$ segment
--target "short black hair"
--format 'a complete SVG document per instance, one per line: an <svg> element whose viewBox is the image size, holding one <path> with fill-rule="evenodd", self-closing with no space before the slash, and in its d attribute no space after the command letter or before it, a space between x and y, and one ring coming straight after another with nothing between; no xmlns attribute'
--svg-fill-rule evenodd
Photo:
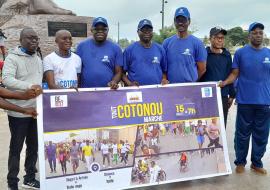
<svg viewBox="0 0 270 190"><path fill-rule="evenodd" d="M20 33L20 41L22 39L26 32L30 30L34 31L34 29L30 27L25 27L25 29L24 27Z"/></svg>

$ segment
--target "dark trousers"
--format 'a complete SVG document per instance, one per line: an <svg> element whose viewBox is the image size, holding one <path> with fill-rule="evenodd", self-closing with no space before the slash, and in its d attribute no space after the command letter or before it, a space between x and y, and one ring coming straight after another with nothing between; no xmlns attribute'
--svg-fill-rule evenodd
<svg viewBox="0 0 270 190"><path fill-rule="evenodd" d="M36 165L38 154L38 147L37 128L37 124L36 119L30 118L20 118L8 116L10 132L11 133L11 137L9 150L8 167L8 171L7 180L9 185L13 185L18 183L19 179L17 176L20 170L20 154L23 147L24 141L25 141L27 147L26 152L25 164L24 165L26 174L24 177L24 181L32 181L35 177L35 173L37 172Z"/></svg>
<svg viewBox="0 0 270 190"><path fill-rule="evenodd" d="M226 127L227 122L228 110L229 110L228 103L228 97L224 96L222 96L222 100L223 110L224 117L225 129Z"/></svg>
<svg viewBox="0 0 270 190"><path fill-rule="evenodd" d="M258 105L238 104L237 112L236 125L234 144L236 159L234 163L237 165L245 165L247 162L246 158L248 153L250 138L252 135L252 142L251 161L254 166L259 167L263 167L263 164L261 160L265 152L268 141L269 134L270 120L270 106L264 105Z"/></svg>
<svg viewBox="0 0 270 190"><path fill-rule="evenodd" d="M50 167L51 171L56 171L56 158L54 157L50 158L48 158L48 160Z"/></svg>
<svg viewBox="0 0 270 190"><path fill-rule="evenodd" d="M215 138L217 139L212 139L209 137L210 144L209 142L208 147L210 147L214 145L215 148L223 148L223 147L219 142L219 137Z"/></svg>

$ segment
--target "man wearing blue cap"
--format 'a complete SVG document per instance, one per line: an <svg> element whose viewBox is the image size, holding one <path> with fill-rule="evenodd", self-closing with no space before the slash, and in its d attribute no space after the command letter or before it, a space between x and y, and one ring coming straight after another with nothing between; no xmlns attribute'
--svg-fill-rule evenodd
<svg viewBox="0 0 270 190"><path fill-rule="evenodd" d="M238 103L235 138L235 149L236 157L235 164L237 173L242 173L245 171L246 159L248 153L250 138L252 135L251 165L251 169L257 173L266 175L267 171L263 167L262 158L266 150L269 135L270 117L270 49L263 47L264 25L256 22L249 25L249 38L250 44L243 47L236 51L232 65L233 71L225 81L221 82L220 86L223 87L226 85L230 84L238 78L237 93L236 100Z"/></svg>
<svg viewBox="0 0 270 190"><path fill-rule="evenodd" d="M201 40L192 35L188 35L188 28L191 22L190 18L190 14L187 8L181 7L176 10L174 18L174 22L177 32L177 34L173 36L168 38L164 41L163 46L166 52L168 68L167 77L170 83L196 82L205 73L206 69L206 62L207 54L204 46Z"/></svg>
<svg viewBox="0 0 270 190"><path fill-rule="evenodd" d="M105 87L109 86L113 89L118 89L118 83L121 79L122 75L122 70L123 60L122 51L120 47L107 39L108 31L109 30L107 20L102 17L98 17L93 20L91 29L92 35L93 33L93 38L85 40L78 45L77 50L77 54L81 57L82 63L81 79L81 83L80 87L84 88L95 87Z"/></svg>
<svg viewBox="0 0 270 190"><path fill-rule="evenodd" d="M153 36L153 27L151 21L146 19L144 19L139 22L137 30L138 35L140 39L139 41L132 44L124 50L124 73L128 72L128 75L124 74L123 76L123 80L126 86L134 86L145 85L160 84L162 81L163 73L165 74L167 70L167 67L165 55L165 51L162 46L156 43L151 41ZM163 80L166 82L166 79Z"/></svg>

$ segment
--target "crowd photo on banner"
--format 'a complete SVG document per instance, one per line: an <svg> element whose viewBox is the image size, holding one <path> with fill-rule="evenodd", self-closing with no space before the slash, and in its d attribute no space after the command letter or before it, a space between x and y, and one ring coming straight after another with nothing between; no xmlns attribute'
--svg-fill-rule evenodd
<svg viewBox="0 0 270 190"><path fill-rule="evenodd" d="M87 173L92 171L91 163L99 163L101 170L110 170L125 167L129 167L133 165L133 157L136 135L137 132L136 127L124 127L122 128L110 128L81 130L70 132L62 132L50 134L46 134L45 139L45 143L46 169L46 177L64 176L70 174L74 174Z"/></svg>
<svg viewBox="0 0 270 190"><path fill-rule="evenodd" d="M219 26L212 26L209 30L208 42L206 46L201 39L189 33L192 15L187 7L178 6L175 10L172 20L176 32L160 43L154 42L154 24L142 14L136 28L138 40L124 48L108 38L109 24L105 17L95 17L90 25L91 37L84 39L74 48L72 32L64 28L59 30L55 34L55 50L47 55L43 54L39 45L40 39L39 32L29 26L18 32L20 45L11 50L6 48L6 40L10 37L0 28L0 47L2 58L0 62L0 108L7 110L10 138L8 162L7 185L9 190L19 190L18 183L22 180L23 188L39 189L41 184L37 175L38 145L38 136L37 117L41 117L36 110L36 98L41 95L45 89L54 90L72 89L77 92L81 88L93 88L108 87L109 92L118 93L118 88L133 87L138 89L146 85L161 85L165 87L170 84L213 82L221 89L222 108L218 111L224 115L205 118L180 119L175 121L157 122L152 122L130 126L126 126L80 129L78 120L78 130L47 132L44 136L44 147L46 179L81 174L88 174L93 172L93 163L97 164L101 171L109 171L117 169L131 168L131 185L150 184L197 175L207 175L213 173L225 173L224 139L220 132L226 129L228 112L233 104L237 105L237 113L234 138L235 163L235 172L239 174L244 173L249 168L257 174L267 176L267 171L262 160L266 151L269 137L270 119L270 49L264 46L265 32L266 28L262 22L253 22L249 24L247 32L248 43L235 51L232 56L229 50L225 48L226 37L229 31ZM26 154L24 166L20 166L20 156L24 143L26 144ZM20 180L17 174L22 170L26 171L24 177ZM249 151L251 150L251 165L247 167ZM60 13L65 10L54 7ZM185 109L179 106L178 110Z"/></svg>

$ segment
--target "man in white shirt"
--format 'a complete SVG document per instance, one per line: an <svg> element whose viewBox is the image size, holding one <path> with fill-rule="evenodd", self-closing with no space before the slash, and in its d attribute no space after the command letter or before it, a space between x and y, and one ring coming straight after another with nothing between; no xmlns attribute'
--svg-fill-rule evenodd
<svg viewBox="0 0 270 190"><path fill-rule="evenodd" d="M104 140L102 146L101 144L101 149L103 160L103 168L105 168L105 159L107 159L109 169L110 167L110 160L109 149L109 145L108 145L106 140Z"/></svg>
<svg viewBox="0 0 270 190"><path fill-rule="evenodd" d="M161 168L154 162L156 161L151 161L150 174L150 183L154 183L158 181L157 180L159 173L161 170Z"/></svg>
<svg viewBox="0 0 270 190"><path fill-rule="evenodd" d="M55 36L55 41L58 46L58 50L52 53L45 57L43 61L44 67L45 78L47 82L50 89L69 88L77 88L79 82L81 70L81 65L82 65L80 57L72 52L70 49L72 45L72 37L70 32L66 30L59 30Z"/></svg>

